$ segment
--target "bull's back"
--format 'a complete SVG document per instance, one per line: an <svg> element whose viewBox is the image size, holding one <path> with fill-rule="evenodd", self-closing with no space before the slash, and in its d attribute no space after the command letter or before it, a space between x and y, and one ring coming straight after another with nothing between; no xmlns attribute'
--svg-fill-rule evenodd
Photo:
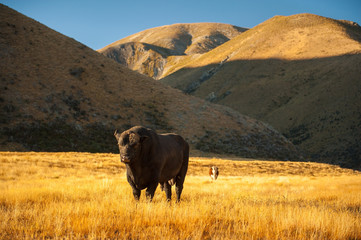
<svg viewBox="0 0 361 240"><path fill-rule="evenodd" d="M188 151L189 153L189 147L187 142L179 135L171 133L167 133L169 134L163 134L159 135L160 139L160 142L164 150L170 153L176 153L174 152L182 153L183 156L184 154L184 153Z"/></svg>

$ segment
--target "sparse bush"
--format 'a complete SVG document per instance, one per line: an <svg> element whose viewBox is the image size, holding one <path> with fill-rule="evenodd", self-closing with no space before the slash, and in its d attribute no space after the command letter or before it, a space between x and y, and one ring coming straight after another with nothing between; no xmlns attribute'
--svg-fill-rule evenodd
<svg viewBox="0 0 361 240"><path fill-rule="evenodd" d="M3 110L7 113L11 113L15 112L16 108L14 105L10 104L6 104L3 108Z"/></svg>
<svg viewBox="0 0 361 240"><path fill-rule="evenodd" d="M300 125L295 127L289 130L289 132L284 135L294 143L292 144L298 145L305 141L311 137L311 135L308 128L303 124Z"/></svg>
<svg viewBox="0 0 361 240"><path fill-rule="evenodd" d="M85 69L81 67L75 67L77 68L73 68L69 70L70 75L71 75L79 79L81 79L81 76L84 71L85 73Z"/></svg>

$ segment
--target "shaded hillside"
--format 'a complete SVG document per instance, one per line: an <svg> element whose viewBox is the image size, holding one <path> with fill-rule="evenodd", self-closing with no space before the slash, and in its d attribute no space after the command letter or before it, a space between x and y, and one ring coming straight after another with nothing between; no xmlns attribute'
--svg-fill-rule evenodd
<svg viewBox="0 0 361 240"><path fill-rule="evenodd" d="M226 42L230 39L245 31L246 29L227 24L213 23L195 23L191 24L176 24L153 28L135 34L115 42L99 50L104 55L115 60L121 64L148 76L158 79L168 71L169 66L173 66L176 63L182 62L194 55L205 53Z"/></svg>
<svg viewBox="0 0 361 240"><path fill-rule="evenodd" d="M236 37L221 46L190 61L184 66L173 66L174 73L161 80L165 83L191 94L213 102L229 106L242 113L269 123L303 149L314 159L350 166L360 166L361 160L361 54L361 28L356 23L345 21L340 21L309 14L300 14L287 17L277 16L259 25Z"/></svg>
<svg viewBox="0 0 361 240"><path fill-rule="evenodd" d="M224 154L232 154L248 157L288 159L298 159L299 155L293 145L281 135L261 122L239 114L228 108L212 104L194 97L185 95L179 91L171 88L142 75L134 72L74 40L60 34L35 21L28 18L0 4L0 71L1 89L0 107L3 113L0 119L1 132L0 150L70 151L116 152L117 148L113 134L115 127L122 131L134 125L144 125L160 132L174 131L185 137L194 150Z"/></svg>

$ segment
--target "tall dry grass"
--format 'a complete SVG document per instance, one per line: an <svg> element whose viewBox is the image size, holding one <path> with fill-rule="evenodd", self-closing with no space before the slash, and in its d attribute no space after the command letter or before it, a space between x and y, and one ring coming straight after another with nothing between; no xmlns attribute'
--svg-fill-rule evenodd
<svg viewBox="0 0 361 240"><path fill-rule="evenodd" d="M257 161L234 161L228 160L191 158L181 203L166 203L165 194L158 188L152 203L147 202L143 192L139 203L133 200L130 187L126 181L124 166L118 162L118 155L110 154L67 153L16 153L2 152L0 158L0 239L42 239L46 238L107 239L361 239L361 173L325 164ZM220 178L213 183L207 175L209 165L217 165L220 170Z"/></svg>

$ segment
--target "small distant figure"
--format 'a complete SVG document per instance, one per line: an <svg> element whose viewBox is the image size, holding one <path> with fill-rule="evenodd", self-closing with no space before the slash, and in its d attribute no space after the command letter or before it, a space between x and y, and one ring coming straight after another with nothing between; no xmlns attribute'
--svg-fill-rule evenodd
<svg viewBox="0 0 361 240"><path fill-rule="evenodd" d="M219 173L218 168L219 167L213 166L209 169L209 174L213 182L214 181L218 178Z"/></svg>

